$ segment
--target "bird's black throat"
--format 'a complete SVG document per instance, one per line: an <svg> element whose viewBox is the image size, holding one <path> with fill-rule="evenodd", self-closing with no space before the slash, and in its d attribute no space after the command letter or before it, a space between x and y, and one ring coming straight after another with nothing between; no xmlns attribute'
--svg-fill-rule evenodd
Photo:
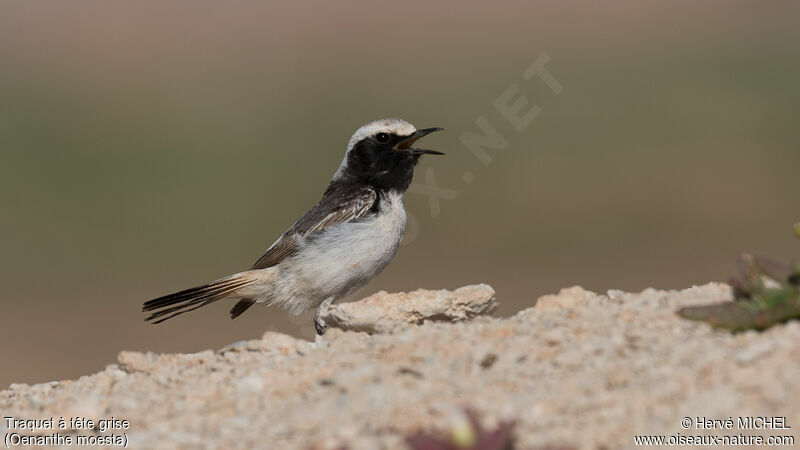
<svg viewBox="0 0 800 450"><path fill-rule="evenodd" d="M355 144L348 154L341 181L354 183L367 184L379 191L388 192L392 191L405 192L412 181L414 169L421 156L405 150L397 150L392 148L393 143L379 144L369 139L365 139Z"/></svg>

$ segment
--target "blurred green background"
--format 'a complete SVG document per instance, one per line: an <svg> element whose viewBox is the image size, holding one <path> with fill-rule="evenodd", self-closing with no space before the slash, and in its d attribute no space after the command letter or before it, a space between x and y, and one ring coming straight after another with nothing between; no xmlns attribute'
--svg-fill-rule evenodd
<svg viewBox="0 0 800 450"><path fill-rule="evenodd" d="M424 159L416 177L433 167L438 186L458 191L455 200L441 200L441 213L433 218L424 195L408 194L406 204L418 227L390 267L355 297L382 289L449 288L485 281L496 288L504 316L530 305L538 296L575 284L601 292L607 289L681 288L729 277L738 251L747 250L785 259L798 253L790 225L799 218L800 6L797 2L689 1L657 2L628 0L599 3L587 1L545 2L282 2L3 2L0 6L0 298L1 386L76 377L103 368L121 350L192 352L258 336L267 329L311 337L310 316L291 317L281 310L255 308L233 322L226 316L232 302L220 303L156 327L143 323L142 301L248 268L286 227L316 202L339 163L350 134L366 120L399 115L420 127L442 126L448 131L426 138L426 146L448 152L446 157ZM528 129L517 131L493 107L494 100L513 83L543 111ZM485 166L458 139L463 132L477 132L476 118L485 117L510 143ZM557 96L539 79L524 81L522 71L544 53L551 58L547 67L565 89Z"/></svg>

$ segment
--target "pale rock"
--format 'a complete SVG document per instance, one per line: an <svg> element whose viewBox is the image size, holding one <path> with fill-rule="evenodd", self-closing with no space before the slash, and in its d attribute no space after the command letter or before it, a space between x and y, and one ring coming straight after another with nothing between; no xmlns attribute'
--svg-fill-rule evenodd
<svg viewBox="0 0 800 450"><path fill-rule="evenodd" d="M798 320L762 332L728 333L678 317L674 311L681 306L731 298L729 286L713 283L680 291L611 292L606 297L575 287L541 298L536 306L508 318L470 317L495 307L494 292L487 286L474 286L451 291L417 291L405 294L378 294L361 302L335 306L355 328L381 331L371 334L331 328L314 343L270 331L260 339L240 342L218 351L206 351L188 355L120 352L116 365L76 380L30 385L16 384L0 392L0 417L41 418L80 415L95 419L113 417L130 421L129 448L200 449L278 448L306 450L312 448L405 449L404 437L422 430L448 436L464 406L475 410L486 427L513 419L517 448L632 449L633 435L703 434L701 430L683 430L679 423L684 417L733 418L744 415L787 416L791 430L746 430L745 434L776 435L798 437L796 420L800 415L800 360L797 356L800 328Z"/></svg>
<svg viewBox="0 0 800 450"><path fill-rule="evenodd" d="M497 306L494 289L484 283L462 287L454 291L444 290L427 290L419 289L411 292L391 294L381 291L357 302L334 304L322 311L320 316L327 326L350 331L360 331L370 333L391 333L429 321L455 322L468 320L475 316L492 313Z"/></svg>
<svg viewBox="0 0 800 450"><path fill-rule="evenodd" d="M117 361L121 369L129 373L138 372L146 372L152 369L158 360L158 355L150 352L146 353L127 351L123 351L118 354Z"/></svg>
<svg viewBox="0 0 800 450"><path fill-rule="evenodd" d="M566 310L576 310L588 302L597 301L598 296L594 293L586 290L578 286L563 289L556 295L546 295L539 298L536 303L535 309L540 312L548 312Z"/></svg>

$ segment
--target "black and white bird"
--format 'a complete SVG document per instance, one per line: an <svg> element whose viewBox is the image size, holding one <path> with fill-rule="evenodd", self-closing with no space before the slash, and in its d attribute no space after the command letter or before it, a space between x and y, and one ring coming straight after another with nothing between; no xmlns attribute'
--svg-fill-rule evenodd
<svg viewBox="0 0 800 450"><path fill-rule="evenodd" d="M401 119L391 118L373 121L362 126L351 136L344 158L320 200L275 241L251 269L199 286L148 301L143 306L143 312L152 312L145 320L158 323L225 298L239 299L230 311L231 318L236 318L254 304L277 305L297 314L318 307L314 326L319 334L324 334L325 326L318 313L322 308L364 286L386 267L395 255L404 233L407 218L402 197L412 181L414 168L423 154L443 155L442 152L412 147L418 139L442 128L417 129L411 124Z"/></svg>

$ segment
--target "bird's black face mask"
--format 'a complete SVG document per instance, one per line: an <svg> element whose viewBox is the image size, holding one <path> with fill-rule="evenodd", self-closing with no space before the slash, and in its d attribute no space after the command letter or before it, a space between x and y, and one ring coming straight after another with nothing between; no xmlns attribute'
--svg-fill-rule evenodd
<svg viewBox="0 0 800 450"><path fill-rule="evenodd" d="M413 176L413 170L422 154L442 155L445 153L433 150L414 148L413 144L422 137L433 132L441 130L441 128L430 128L416 131L410 135L404 136L381 132L357 142L349 153L346 170L349 175L370 184L383 191L397 190L402 192L406 190L410 184Z"/></svg>

